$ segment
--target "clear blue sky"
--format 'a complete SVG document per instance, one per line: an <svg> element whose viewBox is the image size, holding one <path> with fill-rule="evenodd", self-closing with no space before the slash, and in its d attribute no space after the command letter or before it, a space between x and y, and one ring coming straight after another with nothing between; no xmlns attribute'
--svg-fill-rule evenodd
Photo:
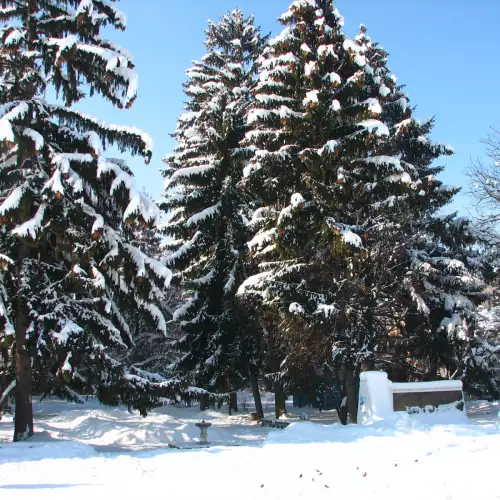
<svg viewBox="0 0 500 500"><path fill-rule="evenodd" d="M417 106L415 117L423 119L436 115L437 123L432 138L455 147L456 155L441 159L447 170L442 177L445 183L461 186L468 184L463 172L471 157L476 158L484 155L484 146L479 142L491 126L500 122L500 31L497 24L500 19L500 0L338 0L336 4L346 21L344 31L351 36L355 35L361 23L365 23L373 40L379 42L390 54L389 65L401 84L405 84L412 104ZM134 159L131 163L139 182L157 199L162 191L163 180L158 170L162 165L161 160L175 145L169 135L175 129L177 116L182 112L184 98L181 86L192 60L200 58L204 54L203 42L207 19L217 20L220 14L239 6L247 14L253 13L265 32L279 33L280 27L275 20L289 5L289 0L121 0L118 5L128 16L128 28L125 33L113 32L108 35L132 53L139 75L139 96L132 110L119 111L97 99L81 105L82 110L109 122L140 127L153 137L155 146L153 159L149 167ZM453 206L463 210L470 204L466 196L460 196Z"/></svg>

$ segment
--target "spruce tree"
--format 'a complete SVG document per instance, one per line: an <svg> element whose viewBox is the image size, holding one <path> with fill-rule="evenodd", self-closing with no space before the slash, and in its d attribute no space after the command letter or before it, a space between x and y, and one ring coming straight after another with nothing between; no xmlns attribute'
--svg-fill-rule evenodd
<svg viewBox="0 0 500 500"><path fill-rule="evenodd" d="M468 391L481 396L488 392L495 400L500 399L500 335L499 276L498 242L497 238L492 238L489 232L485 235L483 225L474 229L482 243L481 261L484 279L488 286L488 299L478 309L476 317L476 328L467 353L464 360L464 378Z"/></svg>
<svg viewBox="0 0 500 500"><path fill-rule="evenodd" d="M475 232L468 220L451 215L443 217L435 217L419 234L409 251L411 263L404 279L413 298L413 307L409 307L406 315L404 333L411 338L408 347L412 363L429 379L443 378L467 378L467 359L479 344L478 340L477 307L488 298L484 277L486 262L478 247Z"/></svg>
<svg viewBox="0 0 500 500"><path fill-rule="evenodd" d="M180 117L174 137L178 143L173 153L166 158L166 191L162 207L170 216L165 233L173 239L170 247L174 252L167 258L168 266L177 269L185 295L183 302L173 316L185 331L183 338L175 344L181 355L173 370L187 378L191 384L219 392L231 392L238 389L251 367L256 346L249 331L251 322L245 317L235 299L235 293L244 278L247 256L247 217L252 201L241 182L246 152L239 144L246 130L245 118L254 81L256 59L261 52L266 39L255 25L253 16L245 17L241 11L235 10L223 16L218 23L210 23L206 35L206 55L188 71L188 80L183 87L187 96L186 113Z"/></svg>
<svg viewBox="0 0 500 500"><path fill-rule="evenodd" d="M476 329L473 337L470 342L469 348L464 357L463 362L463 377L465 382L467 391L480 397L489 394L495 400L500 399L500 373L499 369L500 363L500 311L498 306L489 307L484 306L479 308L476 320Z"/></svg>
<svg viewBox="0 0 500 500"><path fill-rule="evenodd" d="M171 277L170 270L132 244L133 232L137 225L155 225L159 216L157 208L135 185L131 171L122 160L106 157L106 149L111 145L149 160L151 156L151 139L135 128L109 125L76 111L74 105L88 95L97 94L119 108L129 108L136 98L137 78L129 53L102 37L103 28L125 29L125 16L110 3L98 0L6 1L2 3L0 14L3 24L0 35L1 49L0 84L0 185L1 323L0 344L11 346L16 376L15 440L23 439L33 433L33 417L31 405L32 367L43 390L76 398L78 393L95 394L105 403L124 404L145 410L158 402L161 396L172 395L172 386L153 374L127 367L110 356L110 349L126 349L133 344L133 332L123 313L129 308L140 309L150 315L158 331L166 333L165 319L157 304ZM59 96L58 103L50 103L46 96L53 89Z"/></svg>
<svg viewBox="0 0 500 500"><path fill-rule="evenodd" d="M356 419L357 403L355 381L361 367L372 364L388 335L404 321L410 284L402 281L411 261L409 252L417 235L431 224L434 213L450 201L457 190L445 188L435 175L442 169L433 165L435 159L451 150L428 139L434 121L421 123L413 118L408 99L386 66L386 54L380 46L372 43L364 27L353 41L341 32L343 18L330 0L296 0L279 20L286 27L270 44L259 63L260 79L248 117L251 128L243 144L256 152L246 169L248 189L263 202L253 214L252 223L257 230L250 244L261 270L240 287L240 294L256 294L283 319L279 335L288 338L288 350L284 353L283 374L292 377L292 367L299 365L340 371L352 419Z"/></svg>
<svg viewBox="0 0 500 500"><path fill-rule="evenodd" d="M421 124L412 118L409 122L404 121L401 140L407 142L407 157L409 162L417 167L423 181L427 180L430 196L425 194L425 190L419 191L420 203L410 204L397 217L396 240L404 234L403 252L401 256L398 273L402 285L390 302L397 304L397 323L393 324L391 332L397 334L393 346L395 356L400 354L398 347L403 347L409 358L406 370L402 370L404 363L398 358L400 375L405 380L414 376L433 379L446 374L447 377L464 375L463 358L468 351L475 327L476 307L486 298L484 281L481 276L484 266L484 260L478 251L476 232L470 227L470 222L453 214L443 217L438 213L460 189L442 184L436 177L444 168L419 160L430 148L438 146L428 139L434 121ZM386 81L392 78L387 67L387 53L376 44L372 43L366 34L366 30L363 26L355 41L367 47L365 55L367 61L373 69L375 77L383 75ZM399 87L392 90L390 99L393 106L406 109L409 104L407 95ZM385 115L393 126L398 126L398 116L390 112ZM389 257L389 262L398 262Z"/></svg>

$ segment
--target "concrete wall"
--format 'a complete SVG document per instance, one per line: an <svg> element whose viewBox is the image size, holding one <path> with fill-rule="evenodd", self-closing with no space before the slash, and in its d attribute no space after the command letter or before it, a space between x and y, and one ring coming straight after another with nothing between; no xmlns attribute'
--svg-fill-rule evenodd
<svg viewBox="0 0 500 500"><path fill-rule="evenodd" d="M368 424L387 418L396 411L407 411L411 413L423 409L430 410L445 405L455 407L459 410L464 410L462 386L462 382L453 380L426 382L398 383L391 382L385 372L367 371L360 374L360 385L358 409L358 424Z"/></svg>

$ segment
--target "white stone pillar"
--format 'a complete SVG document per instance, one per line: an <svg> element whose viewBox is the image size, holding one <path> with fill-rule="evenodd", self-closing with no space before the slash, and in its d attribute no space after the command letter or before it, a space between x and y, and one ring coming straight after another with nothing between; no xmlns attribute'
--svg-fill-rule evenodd
<svg viewBox="0 0 500 500"><path fill-rule="evenodd" d="M393 412L393 398L387 373L380 371L368 371L360 373L360 387L359 394L357 424L370 424L375 421L383 419Z"/></svg>

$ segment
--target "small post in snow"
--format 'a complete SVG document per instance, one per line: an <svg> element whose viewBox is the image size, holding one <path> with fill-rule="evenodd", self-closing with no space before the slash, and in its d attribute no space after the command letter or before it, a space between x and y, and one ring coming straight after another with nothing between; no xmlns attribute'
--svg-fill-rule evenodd
<svg viewBox="0 0 500 500"><path fill-rule="evenodd" d="M213 424L209 423L207 423L203 419L201 423L197 423L195 424L200 430L200 444L208 444L208 438L207 440L208 434L208 428Z"/></svg>

